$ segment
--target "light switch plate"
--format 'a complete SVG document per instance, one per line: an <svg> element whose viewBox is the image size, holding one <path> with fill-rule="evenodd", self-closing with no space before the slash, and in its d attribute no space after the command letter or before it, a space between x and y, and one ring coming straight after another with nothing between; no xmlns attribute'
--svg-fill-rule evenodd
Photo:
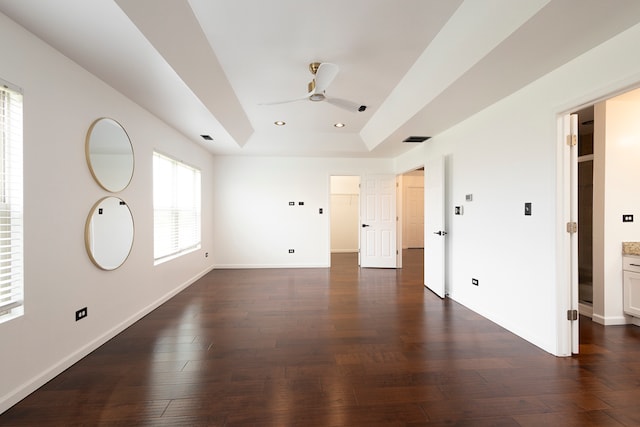
<svg viewBox="0 0 640 427"><path fill-rule="evenodd" d="M524 215L528 216L532 215L532 203L530 202L526 202L524 208Z"/></svg>

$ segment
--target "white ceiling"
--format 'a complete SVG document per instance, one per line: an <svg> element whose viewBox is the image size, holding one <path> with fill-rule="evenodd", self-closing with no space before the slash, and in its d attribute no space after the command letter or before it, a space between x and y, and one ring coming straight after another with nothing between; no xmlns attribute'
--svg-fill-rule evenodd
<svg viewBox="0 0 640 427"><path fill-rule="evenodd" d="M215 155L265 155L394 157L416 146L401 141L411 135L433 136L640 21L640 2L636 0L353 0L232 0L0 0L0 10L48 43ZM312 77L307 65L314 61L336 63L341 69L325 95L350 100L369 107L364 112L346 111L325 102L302 101L276 105L260 104L304 97ZM201 134L209 134L214 141L202 141ZM332 125L339 121L347 125L339 130ZM274 126L276 120L286 121L287 126Z"/></svg>

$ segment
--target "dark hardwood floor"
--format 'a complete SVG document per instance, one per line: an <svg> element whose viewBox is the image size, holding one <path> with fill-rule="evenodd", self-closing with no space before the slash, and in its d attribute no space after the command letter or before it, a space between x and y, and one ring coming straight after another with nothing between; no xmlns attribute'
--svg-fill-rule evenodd
<svg viewBox="0 0 640 427"><path fill-rule="evenodd" d="M422 250L407 250L403 270L358 269L354 254L335 255L329 269L215 270L0 416L1 426L164 426L527 426L640 426L640 327L601 326L581 317L581 355L557 359L452 301L442 301L422 286Z"/></svg>

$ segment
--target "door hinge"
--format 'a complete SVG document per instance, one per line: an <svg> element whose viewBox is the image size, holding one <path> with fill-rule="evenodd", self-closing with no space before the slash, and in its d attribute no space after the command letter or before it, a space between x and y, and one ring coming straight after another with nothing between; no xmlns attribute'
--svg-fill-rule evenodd
<svg viewBox="0 0 640 427"><path fill-rule="evenodd" d="M399 251L397 249L396 251L396 255L399 255Z"/></svg>
<svg viewBox="0 0 640 427"><path fill-rule="evenodd" d="M570 146L576 146L577 144L577 135L573 134L569 135L567 135L567 145Z"/></svg>
<svg viewBox="0 0 640 427"><path fill-rule="evenodd" d="M578 318L578 311L576 310L567 310L567 320L572 321L576 321Z"/></svg>
<svg viewBox="0 0 640 427"><path fill-rule="evenodd" d="M567 232L571 234L576 233L577 231L577 222L568 222L566 225Z"/></svg>

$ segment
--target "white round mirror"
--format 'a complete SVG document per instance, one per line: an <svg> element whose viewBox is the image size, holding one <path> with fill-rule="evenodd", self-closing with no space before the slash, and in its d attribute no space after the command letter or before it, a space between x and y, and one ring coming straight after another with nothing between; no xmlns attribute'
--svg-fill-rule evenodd
<svg viewBox="0 0 640 427"><path fill-rule="evenodd" d="M93 122L88 131L85 146L87 162L92 175L98 184L107 191L116 192L124 190L132 179L134 167L134 157L132 144L124 128L115 120L108 118L100 118Z"/></svg>
<svg viewBox="0 0 640 427"><path fill-rule="evenodd" d="M132 248L134 235L134 225L131 211L124 201L116 197L105 197L97 202L90 211L85 227L85 240L86 248L90 258L95 265L104 270L113 270L121 266L127 258Z"/></svg>

